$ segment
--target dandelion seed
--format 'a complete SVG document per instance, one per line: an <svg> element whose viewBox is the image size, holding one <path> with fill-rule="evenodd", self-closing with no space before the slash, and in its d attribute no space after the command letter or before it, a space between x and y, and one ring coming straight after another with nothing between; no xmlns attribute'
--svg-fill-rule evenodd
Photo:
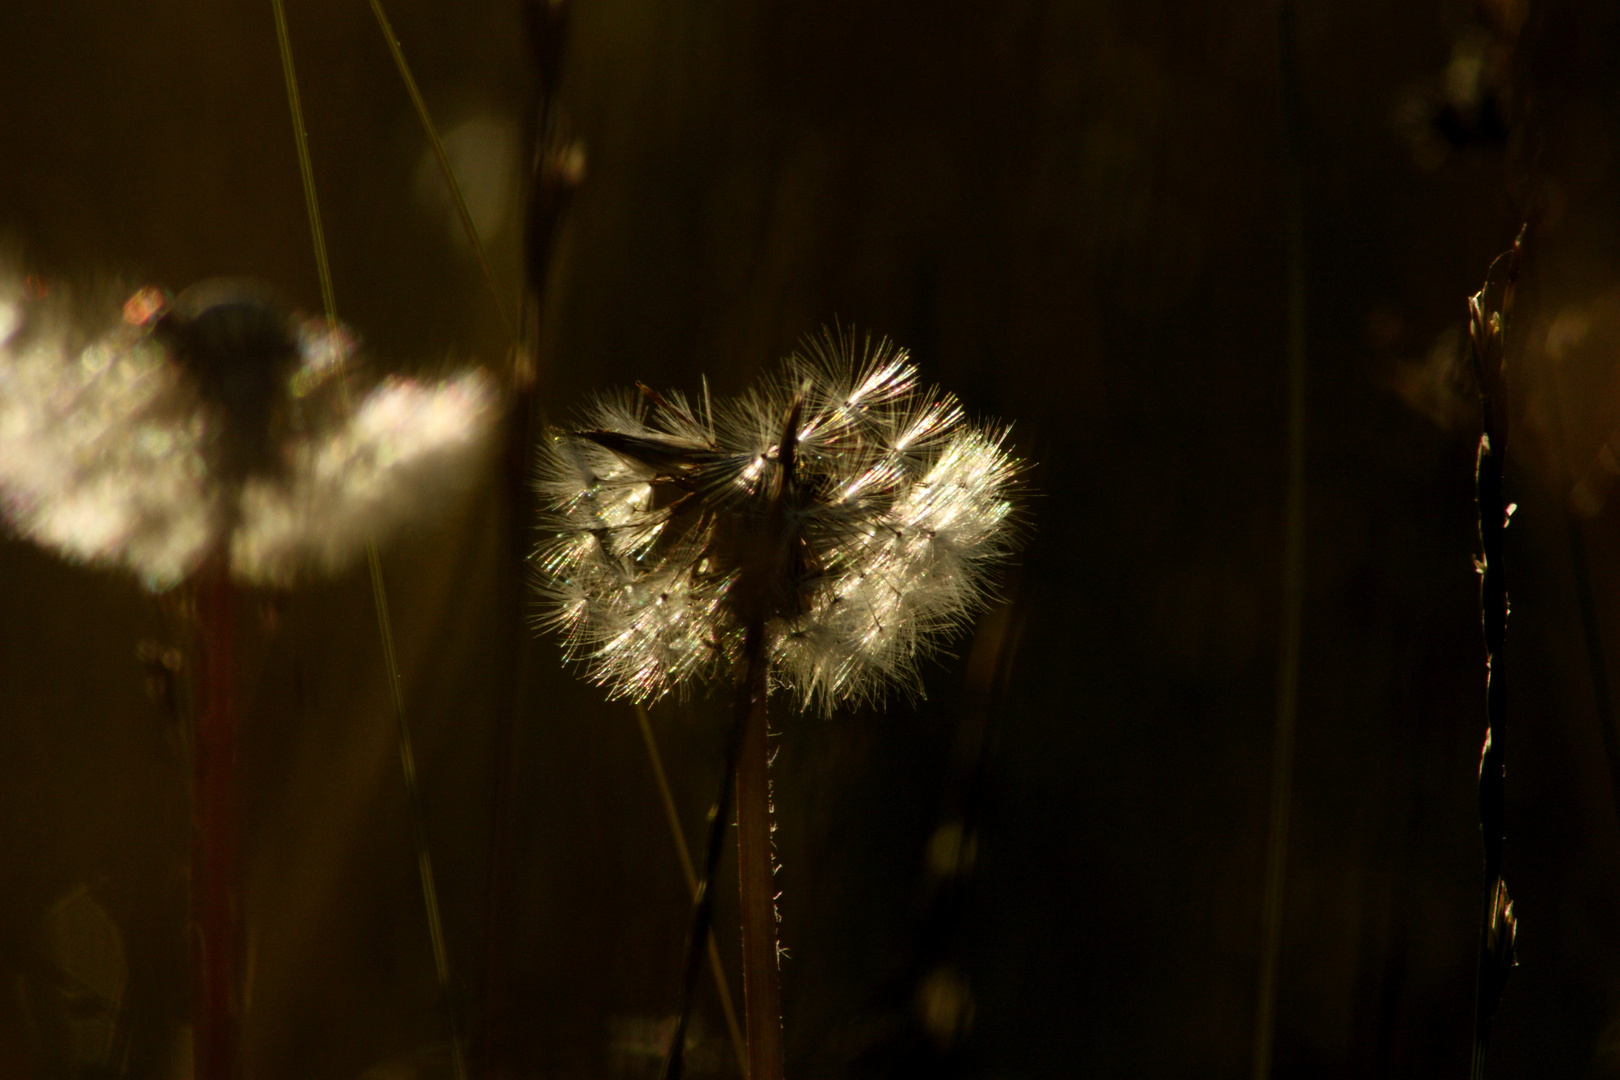
<svg viewBox="0 0 1620 1080"><path fill-rule="evenodd" d="M387 534L472 480L492 432L497 399L490 379L478 369L437 384L397 378L383 381L350 412L339 389L357 348L348 330L288 317L258 289L235 282L204 283L172 299L150 287L89 317L0 267L0 511L15 531L73 560L131 569L155 592L175 587L217 551L227 555L233 576L262 584L287 585L302 572L334 572L361 552L368 537Z"/></svg>
<svg viewBox="0 0 1620 1080"><path fill-rule="evenodd" d="M689 679L734 673L751 620L763 623L773 686L791 690L802 706L827 711L839 700L879 697L891 685L915 691L920 663L940 634L962 626L987 601L987 573L1010 551L1018 461L1005 449L1006 428L970 425L955 396L921 387L907 353L885 342L858 347L853 335L828 333L791 358L774 377L734 402L690 407L683 395L642 391L604 395L586 412L581 429L550 434L543 448L538 486L545 504L538 584L569 651L612 696L653 699Z"/></svg>

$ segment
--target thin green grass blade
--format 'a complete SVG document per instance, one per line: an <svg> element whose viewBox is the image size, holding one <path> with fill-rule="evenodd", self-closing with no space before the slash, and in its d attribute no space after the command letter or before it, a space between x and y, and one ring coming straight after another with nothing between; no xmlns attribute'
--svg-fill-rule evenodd
<svg viewBox="0 0 1620 1080"><path fill-rule="evenodd" d="M374 541L367 541L367 558L392 706L396 720L403 777L414 826L420 879L435 967L449 1031L455 1080L467 1080L464 1044L452 990L451 979L422 800L418 782L412 738L404 705L400 676L379 552ZM272 0L279 46L326 319L331 327L337 324L335 299L329 263L283 0ZM339 380L345 409L351 407L346 380Z"/></svg>
<svg viewBox="0 0 1620 1080"><path fill-rule="evenodd" d="M483 275L508 337L515 343L519 337L517 327L503 304L483 242L470 213L461 188L438 132L403 53L401 46L379 0L370 0L371 8L409 96L430 143L459 215L464 231L475 252Z"/></svg>

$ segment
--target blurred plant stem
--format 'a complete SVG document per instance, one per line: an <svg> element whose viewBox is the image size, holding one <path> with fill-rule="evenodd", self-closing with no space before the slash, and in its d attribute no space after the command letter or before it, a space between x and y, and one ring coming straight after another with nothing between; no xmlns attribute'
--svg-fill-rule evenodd
<svg viewBox="0 0 1620 1080"><path fill-rule="evenodd" d="M1503 493L1504 469L1510 430L1508 389L1503 370L1506 328L1512 311L1525 234L1522 228L1510 251L1493 262L1483 286L1468 301L1470 347L1481 396L1482 430L1476 461L1476 490L1481 554L1477 560L1481 581L1481 606L1487 665L1487 727L1480 761L1478 794L1484 855L1484 883L1475 997L1475 1023L1471 1067L1472 1080L1482 1080L1493 1019L1513 963L1516 922L1501 871L1505 830L1504 756L1506 743L1506 704L1503 649L1509 602L1503 563L1504 535L1511 509ZM1500 291L1493 295L1493 278L1505 259L1506 267Z"/></svg>
<svg viewBox="0 0 1620 1080"><path fill-rule="evenodd" d="M193 1075L199 1080L231 1080L235 1076L240 985L241 919L237 829L236 740L233 693L234 593L227 557L218 552L204 566L193 581L197 629L195 732L192 739L194 776L191 880L193 991Z"/></svg>
<svg viewBox="0 0 1620 1080"><path fill-rule="evenodd" d="M487 1080L511 1075L507 971L514 922L513 845L518 786L516 772L525 717L531 705L533 643L522 589L529 575L530 523L533 519L532 458L542 411L537 391L540 332L556 241L574 189L583 177L583 151L568 139L556 92L572 8L568 0L529 0L524 4L525 24L537 79L532 101L526 111L524 143L530 162L523 243L524 295L519 326L508 319L486 259L480 256L486 282L512 338L511 362L507 370L507 391L510 399L502 493L508 517L503 550L509 581L501 635L513 642L511 691L495 718L495 775L490 804L491 840L486 897L483 1068ZM476 250L484 250L453 170L397 47L391 47L446 181L456 201L464 229ZM373 0L385 36L393 34Z"/></svg>
<svg viewBox="0 0 1620 1080"><path fill-rule="evenodd" d="M1277 676L1270 805L1263 892L1261 951L1252 1076L1256 1080L1268 1080L1271 1071L1287 852L1290 823L1304 588L1304 512L1306 469L1306 291L1302 162L1303 132L1295 26L1296 14L1292 0L1279 0L1277 8L1280 104L1283 122L1282 174L1287 292L1286 350L1288 395L1287 454L1288 472L1283 547L1282 618Z"/></svg>

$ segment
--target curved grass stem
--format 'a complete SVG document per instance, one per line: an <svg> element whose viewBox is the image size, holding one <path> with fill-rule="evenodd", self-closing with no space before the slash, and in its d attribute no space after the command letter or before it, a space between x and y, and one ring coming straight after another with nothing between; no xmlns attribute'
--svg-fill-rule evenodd
<svg viewBox="0 0 1620 1080"><path fill-rule="evenodd" d="M728 734L720 790L710 811L702 871L697 880L683 968L676 1023L666 1055L662 1076L663 1080L681 1080L684 1074L685 1038L694 993L706 944L710 939L713 909L713 885L723 851L725 830L731 816L736 778L746 736L756 709L763 715L765 706L763 694L756 702L751 691L757 670L759 682L763 683L767 662L764 655L763 634L761 630L749 635L744 683L739 686L733 719ZM756 1076L751 1070L744 1074L751 1079Z"/></svg>
<svg viewBox="0 0 1620 1080"><path fill-rule="evenodd" d="M370 0L370 6L396 67L431 146L456 208L465 233L473 248L490 293L508 337L515 342L519 338L517 327L501 298L484 244L472 217L461 187L438 132L403 53L402 48L379 0Z"/></svg>
<svg viewBox="0 0 1620 1080"><path fill-rule="evenodd" d="M1271 794L1262 905L1262 936L1252 1075L1255 1080L1269 1080L1271 1072L1287 852L1291 812L1304 585L1304 514L1306 471L1306 297L1303 181L1301 160L1303 136L1292 0L1280 0L1278 7L1279 86L1284 126L1283 169L1287 281L1288 469L1284 535L1282 611L1273 743Z"/></svg>
<svg viewBox="0 0 1620 1080"><path fill-rule="evenodd" d="M467 1080L466 1057L458 1009L455 1001L428 838L426 814L417 780L413 741L405 709L380 558L375 541L367 541L367 559L385 663L389 692L397 725L402 772L414 828L420 880L437 980L446 1018L455 1080ZM337 326L334 290L314 179L311 159L283 0L272 0L279 46L327 325ZM346 381L339 380L345 409L351 408Z"/></svg>
<svg viewBox="0 0 1620 1080"><path fill-rule="evenodd" d="M646 747L683 873L695 903L699 900L700 883L693 866L684 833L645 706L637 702L635 709L638 725ZM728 981L711 927L706 935L708 955L723 1014L733 1046L740 1074L745 1077L749 1074L746 1044L737 1017Z"/></svg>

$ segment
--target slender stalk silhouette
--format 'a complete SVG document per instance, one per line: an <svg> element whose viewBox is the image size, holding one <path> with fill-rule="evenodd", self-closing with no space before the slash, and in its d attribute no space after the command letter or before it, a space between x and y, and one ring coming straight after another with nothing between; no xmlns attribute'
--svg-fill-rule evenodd
<svg viewBox="0 0 1620 1080"><path fill-rule="evenodd" d="M1513 507L1504 498L1503 483L1510 428L1508 387L1504 371L1505 334L1512 310L1525 234L1523 229L1510 250L1494 261L1480 290L1468 299L1470 346L1481 396L1482 430L1476 461L1476 489L1481 553L1477 560L1481 581L1481 602L1487 666L1487 726L1479 769L1479 804L1484 855L1484 884L1475 995L1475 1021L1471 1066L1472 1080L1483 1078L1492 1023L1513 963L1516 916L1501 872L1505 829L1504 758L1506 745L1505 638L1509 601L1503 561L1503 537Z"/></svg>
<svg viewBox="0 0 1620 1080"><path fill-rule="evenodd" d="M1283 182L1287 295L1286 348L1288 378L1287 481L1283 542L1282 618L1276 690L1270 800L1262 906L1262 935L1252 1072L1253 1080L1269 1080L1271 1072L1291 811L1304 594L1306 458L1306 338L1307 328L1303 167L1304 121L1301 99L1294 0L1280 0L1277 10L1280 103L1283 121Z"/></svg>
<svg viewBox="0 0 1620 1080"><path fill-rule="evenodd" d="M646 707L638 702L635 707L638 725L644 741L685 879L696 903L700 900L700 881L691 861L681 821L669 786ZM707 950L724 1018L732 1040L740 1074L747 1077L748 1063L746 1042L736 1017L729 984L712 931L705 935L697 935L695 939L700 945L707 937Z"/></svg>

